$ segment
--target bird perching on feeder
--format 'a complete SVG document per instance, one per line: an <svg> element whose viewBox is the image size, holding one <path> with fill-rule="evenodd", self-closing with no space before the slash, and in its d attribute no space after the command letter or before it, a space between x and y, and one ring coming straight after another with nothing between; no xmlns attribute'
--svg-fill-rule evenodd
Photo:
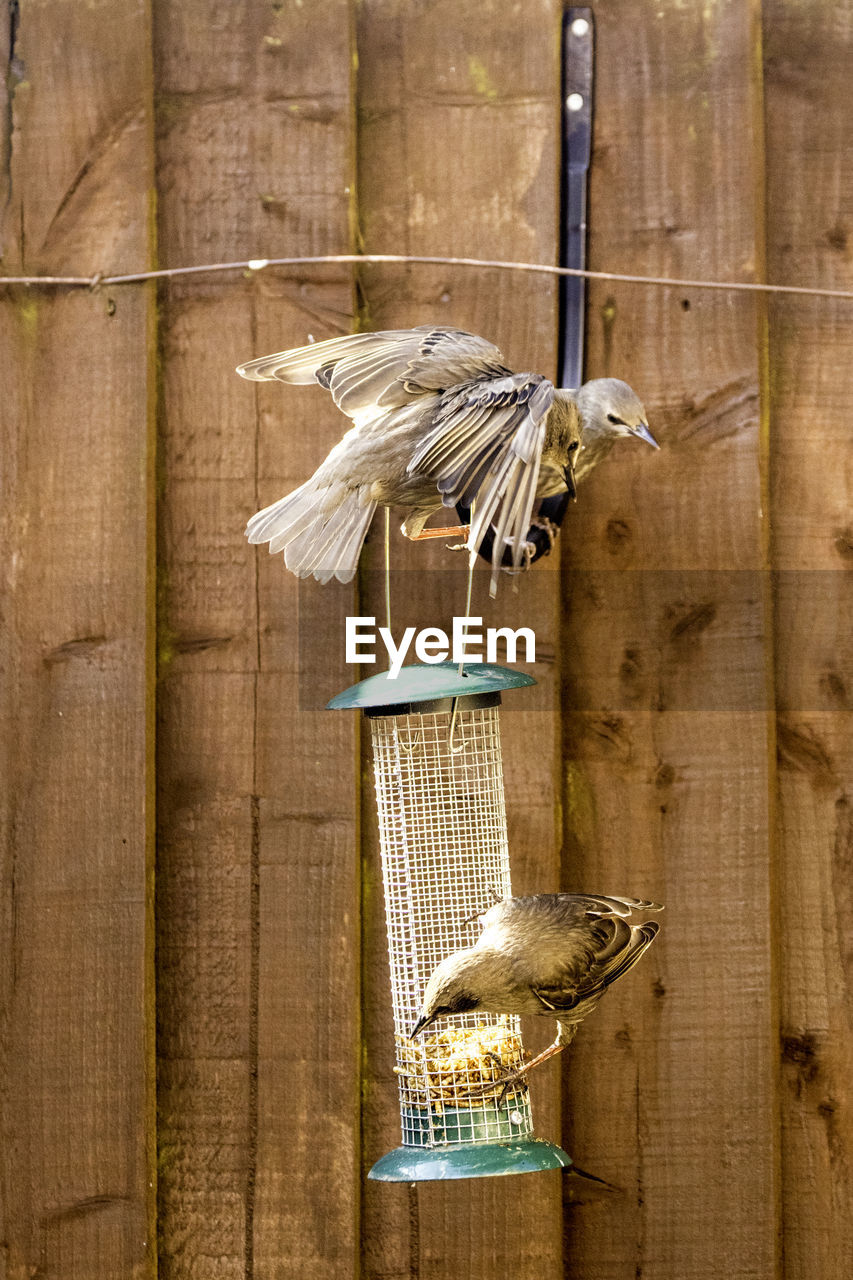
<svg viewBox="0 0 853 1280"><path fill-rule="evenodd" d="M431 973L449 956L470 944L472 923L496 896L507 900L511 893L498 707L502 691L536 683L530 676L492 664L474 664L461 673L454 662L404 668L395 681L385 673L369 678L331 700L329 708L362 708L370 720L385 902L403 1145L378 1160L368 1176L382 1181L412 1181L519 1173L571 1165L570 1157L556 1145L534 1137L529 1095L523 1080L523 1053L518 1018L473 1010L459 992L452 1025L434 1026L413 1040ZM503 1084L514 1070L519 1076Z"/></svg>
<svg viewBox="0 0 853 1280"><path fill-rule="evenodd" d="M662 905L648 900L623 897L560 893L501 899L482 915L482 931L476 943L447 957L434 969L426 988L422 1010L412 1034L416 1035L440 1017L461 1008L507 1014L546 1016L557 1020L558 1032L554 1043L532 1060L506 1071L499 1082L504 1091L570 1044L581 1021L592 1012L607 989L632 969L660 932L657 922L630 923L631 913L663 910ZM494 1086L487 1084L479 1092L491 1092Z"/></svg>

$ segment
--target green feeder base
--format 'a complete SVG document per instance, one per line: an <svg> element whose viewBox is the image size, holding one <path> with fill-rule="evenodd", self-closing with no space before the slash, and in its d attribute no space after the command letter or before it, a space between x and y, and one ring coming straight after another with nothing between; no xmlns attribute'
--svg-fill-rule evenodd
<svg viewBox="0 0 853 1280"><path fill-rule="evenodd" d="M457 1179L527 1173L571 1166L572 1160L561 1148L546 1140L523 1138L499 1143L473 1144L439 1147L402 1146L382 1157L370 1170L368 1177L373 1180L393 1182L409 1182Z"/></svg>

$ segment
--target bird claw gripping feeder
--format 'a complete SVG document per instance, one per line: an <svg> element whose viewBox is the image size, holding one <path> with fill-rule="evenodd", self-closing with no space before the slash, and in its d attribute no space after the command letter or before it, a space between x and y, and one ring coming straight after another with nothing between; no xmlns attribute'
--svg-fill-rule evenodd
<svg viewBox="0 0 853 1280"><path fill-rule="evenodd" d="M381 672L333 698L329 708L363 708L371 724L388 939L403 1145L381 1158L369 1172L374 1180L407 1182L529 1172L571 1165L571 1160L557 1145L534 1137L529 1094L524 1081L510 1084L502 1097L500 1081L523 1061L518 1018L461 1012L411 1040L427 982L435 966L451 953L474 942L475 920L498 898L511 896L498 710L502 691L535 683L531 677L493 664L479 664L461 673L455 663L405 667L394 681Z"/></svg>

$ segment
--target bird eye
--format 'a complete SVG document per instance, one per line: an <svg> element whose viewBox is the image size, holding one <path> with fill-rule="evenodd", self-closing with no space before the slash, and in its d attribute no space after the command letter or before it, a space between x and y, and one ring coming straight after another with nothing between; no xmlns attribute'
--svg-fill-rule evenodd
<svg viewBox="0 0 853 1280"><path fill-rule="evenodd" d="M462 1013L470 1011L478 1007L480 1002L478 998L466 992L462 992L454 997L452 1007L449 1011L455 1013Z"/></svg>
<svg viewBox="0 0 853 1280"><path fill-rule="evenodd" d="M611 424L618 425L627 425L622 419L611 413L607 413L607 419Z"/></svg>
<svg viewBox="0 0 853 1280"><path fill-rule="evenodd" d="M572 441L568 448L568 452L572 453L578 449L579 445L579 441Z"/></svg>

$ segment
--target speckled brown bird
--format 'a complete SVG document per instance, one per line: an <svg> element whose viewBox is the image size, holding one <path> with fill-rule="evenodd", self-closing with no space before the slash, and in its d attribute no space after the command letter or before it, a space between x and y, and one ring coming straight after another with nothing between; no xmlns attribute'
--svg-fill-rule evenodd
<svg viewBox="0 0 853 1280"><path fill-rule="evenodd" d="M482 915L482 933L474 946L452 953L435 968L426 986L420 1016L410 1035L414 1037L440 1016L479 1010L499 1014L531 1015L556 1017L559 1032L553 1044L521 1069L505 1075L498 1084L482 1091L506 1087L570 1044L581 1021L594 1009L606 990L634 966L660 931L657 922L628 923L633 911L658 911L662 906L648 900L594 895L543 894L500 900Z"/></svg>
<svg viewBox="0 0 853 1280"><path fill-rule="evenodd" d="M511 372L498 349L484 339L453 327L423 326L413 329L349 335L250 361L237 369L244 378L299 384L320 383L354 424L305 484L252 517L246 533L252 543L268 542L271 553L283 551L287 567L298 576L346 582L353 578L363 542L377 505L408 509L402 532L410 538L422 537L426 520L443 506L473 509L467 544L472 563L489 525L495 525L490 591L494 595L506 543L511 544L514 569L521 566L535 499L574 487L574 471L583 432L624 431L649 439L643 407L628 385L612 378L592 381L576 393L558 389L540 374Z"/></svg>

